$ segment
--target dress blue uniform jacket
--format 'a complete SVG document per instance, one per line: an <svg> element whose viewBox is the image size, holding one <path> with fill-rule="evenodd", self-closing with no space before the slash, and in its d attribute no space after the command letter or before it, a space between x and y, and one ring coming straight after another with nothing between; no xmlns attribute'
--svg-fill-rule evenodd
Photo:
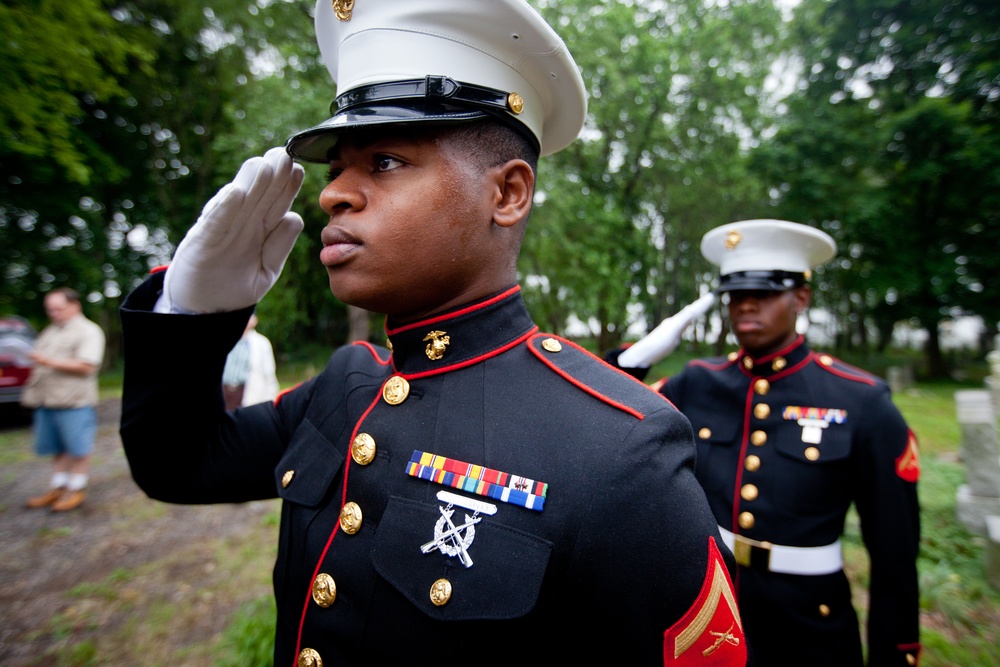
<svg viewBox="0 0 1000 667"><path fill-rule="evenodd" d="M826 355L815 354L800 336L791 346L765 358L752 358L742 350L725 358L690 362L681 373L662 382L659 390L690 419L696 442L696 475L705 490L715 517L723 528L756 541L795 547L814 547L832 544L842 535L849 507L854 503L871 563L868 623L868 665L914 665L919 654L916 556L919 543L919 512L915 485L919 471L915 439L891 400L888 386L876 377ZM848 584L844 571L821 575L797 575L769 572L767 550L752 549L750 566L740 565L736 586L751 649L758 664L862 665L862 648ZM825 424L808 431L810 417Z"/></svg>
<svg viewBox="0 0 1000 667"><path fill-rule="evenodd" d="M131 294L123 307L125 374L121 434L134 479L150 497L174 503L239 502L278 496L283 499L279 549L273 577L277 604L275 665L406 665L466 663L496 665L545 660L550 664L744 664L746 651L730 578L736 568L693 472L694 450L689 422L662 396L567 341L537 333L516 286L489 299L422 322L385 328L393 351L361 343L336 350L324 372L268 403L225 412L219 382L227 353L240 336L250 311L193 316L149 313L163 283L158 274ZM416 451L548 484L540 511L407 474ZM495 514L482 513L438 500L440 490L494 505ZM360 435L375 449L370 461L351 452ZM386 390L401 377L408 382L408 392ZM355 507L351 521L341 522L342 507Z"/></svg>

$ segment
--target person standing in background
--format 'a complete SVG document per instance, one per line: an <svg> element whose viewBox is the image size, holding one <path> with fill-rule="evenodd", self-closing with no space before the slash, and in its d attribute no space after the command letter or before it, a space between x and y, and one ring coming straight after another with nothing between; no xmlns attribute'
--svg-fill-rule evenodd
<svg viewBox="0 0 1000 667"><path fill-rule="evenodd" d="M98 398L97 376L104 356L105 336L100 327L82 314L82 305L78 292L61 286L47 294L44 300L46 313L52 323L37 337L35 351L30 355L34 367L21 404L34 410L33 417L36 453L40 456L53 456L53 473L49 491L26 501L29 508L49 507L53 511L68 511L78 507L84 502L89 476L90 460L97 428L96 406Z"/></svg>
<svg viewBox="0 0 1000 667"><path fill-rule="evenodd" d="M827 355L812 351L795 325L811 301L811 270L835 257L836 245L827 234L809 226L781 220L749 220L722 225L706 233L700 246L704 257L721 269L719 288L740 349L723 358L690 361L682 372L653 384L691 421L697 445L696 476L705 490L724 539L738 560L737 595L757 665L862 666L914 666L919 662L919 597L916 561L921 537L917 488L920 469L917 440L892 401L888 386L879 378ZM870 557L870 574L866 662L848 579L844 571L840 538L852 503L860 519L861 536ZM672 350L692 315L703 312L710 300L703 297L634 345L606 358L641 380L661 354Z"/></svg>
<svg viewBox="0 0 1000 667"><path fill-rule="evenodd" d="M267 337L255 330L259 320L256 314L251 314L242 338L236 344L228 355L223 373L223 390L227 409L231 410L236 408L274 400L279 392L279 385L276 375L276 366L272 346Z"/></svg>

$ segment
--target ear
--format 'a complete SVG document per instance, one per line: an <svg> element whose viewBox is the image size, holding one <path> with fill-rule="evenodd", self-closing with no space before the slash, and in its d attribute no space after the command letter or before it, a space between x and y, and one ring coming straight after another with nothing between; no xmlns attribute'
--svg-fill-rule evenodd
<svg viewBox="0 0 1000 667"><path fill-rule="evenodd" d="M493 222L502 227L512 227L526 219L530 212L533 201L533 193L535 178L533 171L528 163L518 158L496 167L492 175L492 182L496 185L493 196Z"/></svg>
<svg viewBox="0 0 1000 667"><path fill-rule="evenodd" d="M793 292L794 306L797 313L801 313L808 308L811 302L811 287L807 284L797 287Z"/></svg>

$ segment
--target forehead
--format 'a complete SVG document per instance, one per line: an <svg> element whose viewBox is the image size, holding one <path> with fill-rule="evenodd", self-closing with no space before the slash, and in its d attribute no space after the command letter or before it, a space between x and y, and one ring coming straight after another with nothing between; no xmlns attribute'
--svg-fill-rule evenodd
<svg viewBox="0 0 1000 667"><path fill-rule="evenodd" d="M70 304L70 302L62 293L52 293L45 296L44 302L47 307L52 307L54 308L63 307Z"/></svg>
<svg viewBox="0 0 1000 667"><path fill-rule="evenodd" d="M451 126L425 126L419 127L398 125L396 126L386 126L376 129L361 129L343 133L329 152L329 160L341 159L345 153L355 151L377 150L384 147L406 147L417 149L441 150L444 144L444 139L454 131Z"/></svg>
<svg viewBox="0 0 1000 667"><path fill-rule="evenodd" d="M738 289L724 292L723 296L727 298L731 302L748 298L752 298L761 300L766 299L772 299L792 292L792 290L775 290L753 289Z"/></svg>

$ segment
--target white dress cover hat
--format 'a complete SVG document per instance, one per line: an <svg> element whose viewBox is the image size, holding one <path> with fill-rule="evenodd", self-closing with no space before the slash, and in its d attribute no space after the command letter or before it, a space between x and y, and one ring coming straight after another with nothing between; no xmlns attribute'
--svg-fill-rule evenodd
<svg viewBox="0 0 1000 667"><path fill-rule="evenodd" d="M321 124L293 135L285 145L290 155L304 161L325 162L342 131L385 124L418 123L449 124L492 117L515 128L535 143L542 155L552 154L570 144L579 134L586 116L586 93L581 75L563 40L525 0L318 0L315 20L317 39L324 63L336 83L338 95L331 108L332 117Z"/></svg>
<svg viewBox="0 0 1000 667"><path fill-rule="evenodd" d="M782 220L760 219L734 222L712 229L702 237L701 252L708 261L720 267L721 278L717 291L722 292L737 290L787 290L803 284L810 279L812 269L832 259L836 253L836 244L828 234L811 226Z"/></svg>

